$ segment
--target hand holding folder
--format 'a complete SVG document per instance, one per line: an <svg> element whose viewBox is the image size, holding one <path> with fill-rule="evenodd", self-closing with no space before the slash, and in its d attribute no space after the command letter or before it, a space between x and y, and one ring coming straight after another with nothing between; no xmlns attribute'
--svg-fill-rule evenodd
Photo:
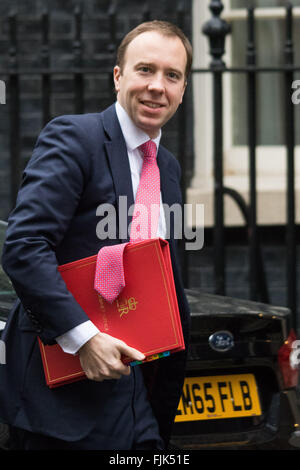
<svg viewBox="0 0 300 470"><path fill-rule="evenodd" d="M143 353L146 358L142 361L137 360L133 361L127 356L122 357L123 362L133 365L162 357L184 349L184 343L174 283L168 242L157 238L128 244L124 252L124 271L126 279L126 285L120 295L112 304L104 300L94 289L94 280L97 255L66 264L58 268L65 282L68 289L89 317L101 332L123 341L129 346ZM75 356L63 352L58 344L51 346L44 345L39 339L46 380L49 387L54 387L82 379L87 377L81 366L79 355Z"/></svg>
<svg viewBox="0 0 300 470"><path fill-rule="evenodd" d="M124 375L130 375L130 368L122 360L122 356L130 357L133 360L142 361L145 359L145 355L135 349L130 347L123 342L105 333L100 332L90 339L79 351L80 364L88 379L99 381L107 379L117 379Z"/></svg>

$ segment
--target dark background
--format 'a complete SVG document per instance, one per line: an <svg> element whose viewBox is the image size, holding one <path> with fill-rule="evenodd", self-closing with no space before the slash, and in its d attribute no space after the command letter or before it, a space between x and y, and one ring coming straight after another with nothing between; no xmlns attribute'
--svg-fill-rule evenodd
<svg viewBox="0 0 300 470"><path fill-rule="evenodd" d="M74 98L74 82L69 70L74 65L74 51L76 27L74 17L74 10L77 5L81 6L82 35L81 50L81 65L83 69L92 69L96 72L84 75L84 112L97 112L103 110L114 101L112 74L116 48L125 34L145 19L159 19L168 20L180 25L191 41L191 1L168 0L152 2L133 0L127 1L91 0L79 1L13 0L1 0L0 7L0 79L5 80L7 93L6 104L0 106L0 219L6 220L12 205L10 201L10 172L17 169L11 170L9 161L10 145L9 135L10 129L10 85L7 73L12 63L11 55L12 49L9 14L15 11L17 27L16 61L20 79L20 136L21 172L30 157L37 137L43 126L41 92L41 81L40 74L27 76L20 71L38 69L42 62L42 45L43 27L41 19L42 14L47 8L49 13L49 69L58 69L67 73L51 75L51 117L75 113ZM190 179L192 172L193 148L193 115L190 83L185 97L186 109L186 177ZM178 143L182 130L177 115L164 128L162 142L178 157ZM111 28L112 15L115 11L114 32Z"/></svg>

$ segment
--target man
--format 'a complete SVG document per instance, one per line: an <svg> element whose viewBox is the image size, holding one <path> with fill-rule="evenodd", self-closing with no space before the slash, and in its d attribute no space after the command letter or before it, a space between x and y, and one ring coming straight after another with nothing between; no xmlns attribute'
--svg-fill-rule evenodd
<svg viewBox="0 0 300 470"><path fill-rule="evenodd" d="M133 360L141 360L144 355L123 342L97 330L67 290L57 270L58 265L95 254L104 246L129 241L125 240L101 240L97 237L96 228L98 222L97 209L102 204L113 204L118 211L119 196L127 196L128 207L134 203L143 161L138 147L151 138L158 148L157 161L159 167L161 186L161 202L172 205L181 201L179 182L179 165L173 156L159 144L162 126L173 116L182 100L191 63L191 46L181 31L173 25L165 22L155 21L142 24L129 33L120 45L114 75L117 103L101 113L56 118L47 125L39 137L31 159L24 173L15 209L10 216L2 262L15 287L19 299L8 321L3 337L6 344L6 365L0 369L0 418L10 424L13 446L22 449L161 449L167 446L183 383L186 351L132 369L121 362L121 354L129 355ZM45 384L37 336L46 344L59 344L67 354L79 354L82 367L88 379L51 390ZM176 260L175 243L171 235L169 240L177 295L185 339L187 347L189 325L188 308ZM163 210L161 204L157 236L165 236L166 230Z"/></svg>

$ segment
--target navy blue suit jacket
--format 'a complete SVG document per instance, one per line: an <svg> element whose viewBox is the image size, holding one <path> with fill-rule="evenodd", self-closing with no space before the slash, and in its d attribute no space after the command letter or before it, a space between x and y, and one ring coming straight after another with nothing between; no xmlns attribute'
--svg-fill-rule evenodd
<svg viewBox="0 0 300 470"><path fill-rule="evenodd" d="M68 440L77 440L88 434L96 419L95 407L103 382L82 381L51 391L45 384L37 342L38 335L45 344L54 344L56 337L87 320L87 316L68 291L57 270L58 265L96 254L103 245L123 242L128 240L100 240L96 234L96 226L100 219L96 214L97 207L103 203L113 204L118 212L119 196L128 196L128 206L134 203L129 164L125 142L115 112L116 107L112 106L102 113L58 117L51 121L40 134L32 156L24 172L16 206L10 216L2 259L3 267L11 279L19 299L10 316L2 338L6 344L6 365L0 367L0 418L4 421L19 427ZM171 357L142 366L149 392L150 400L163 437L167 442L183 384L186 353L178 353ZM170 205L181 202L179 181L180 173L179 165L173 155L160 145L157 159L160 170L163 202ZM184 334L187 343L189 325L189 314L175 254L175 243L171 235L169 239L176 287ZM63 407L64 413L59 412Z"/></svg>

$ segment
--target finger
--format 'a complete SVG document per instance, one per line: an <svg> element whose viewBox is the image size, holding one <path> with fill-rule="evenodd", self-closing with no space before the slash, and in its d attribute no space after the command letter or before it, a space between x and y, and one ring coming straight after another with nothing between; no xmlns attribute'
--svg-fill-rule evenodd
<svg viewBox="0 0 300 470"><path fill-rule="evenodd" d="M105 374L98 373L96 374L90 373L86 373L87 378L94 381L101 382L105 380L120 379L122 374L118 372L115 371L111 371Z"/></svg>
<svg viewBox="0 0 300 470"><path fill-rule="evenodd" d="M103 364L101 368L97 371L97 375L101 376L104 380L114 379L118 379L122 376L120 375L128 374L127 367L123 364L119 358L115 358L111 363L106 363L105 365Z"/></svg>
<svg viewBox="0 0 300 470"><path fill-rule="evenodd" d="M123 375L128 375L126 376L130 375L131 371L131 370L130 366L123 363L120 364L122 364L119 369L119 372Z"/></svg>
<svg viewBox="0 0 300 470"><path fill-rule="evenodd" d="M113 365L111 364L109 369L105 375L115 378L116 374L118 377L118 378L122 375L129 375L130 373L130 366L126 364L123 363L120 356L117 361L115 361ZM103 370L102 373L103 375Z"/></svg>
<svg viewBox="0 0 300 470"><path fill-rule="evenodd" d="M100 382L104 380L103 376L98 374L98 375L95 374L88 371L85 371L85 376L86 374L87 379L95 381Z"/></svg>
<svg viewBox="0 0 300 470"><path fill-rule="evenodd" d="M145 355L141 352L136 349L129 346L125 344L121 344L120 348L120 352L126 356L134 360L141 361L145 359Z"/></svg>
<svg viewBox="0 0 300 470"><path fill-rule="evenodd" d="M111 374L104 376L103 375L103 380L110 380L115 379L113 380L117 379L120 379L122 375L123 374L115 373L111 373Z"/></svg>

